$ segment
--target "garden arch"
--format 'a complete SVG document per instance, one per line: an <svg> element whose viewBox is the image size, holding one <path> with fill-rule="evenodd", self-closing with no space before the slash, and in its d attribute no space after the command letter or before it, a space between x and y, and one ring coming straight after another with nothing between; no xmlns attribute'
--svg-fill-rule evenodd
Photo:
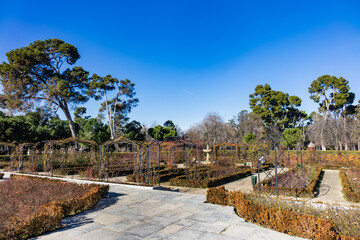
<svg viewBox="0 0 360 240"><path fill-rule="evenodd" d="M172 139L167 139L163 141L160 145L161 149L165 156L165 160L167 165L171 168L175 170L177 169L177 166L181 165L185 167L185 173L187 178L190 178L191 173L196 177L196 167L198 159L198 146L194 143L190 141L178 138L170 138ZM192 173L190 169L194 168L193 169Z"/></svg>
<svg viewBox="0 0 360 240"><path fill-rule="evenodd" d="M11 143L4 142L0 142L0 153L2 165L5 167L5 166L9 166L11 170L15 170L16 168L16 144L15 142Z"/></svg>
<svg viewBox="0 0 360 240"><path fill-rule="evenodd" d="M43 169L45 173L49 173L53 175L53 170L59 171L60 174L77 174L81 172L88 177L95 177L98 171L97 167L96 152L96 148L97 144L93 141L70 137L66 139L60 140L51 140L46 142L44 146L43 157Z"/></svg>
<svg viewBox="0 0 360 240"><path fill-rule="evenodd" d="M100 160L99 164L100 172L99 174L100 178L109 181L109 178L122 177L128 175L132 175L132 179L128 179L131 181L140 181L143 175L145 169L145 165L147 157L147 147L145 143L138 141L130 140L124 137L121 137L117 139L105 142L104 144L100 146Z"/></svg>

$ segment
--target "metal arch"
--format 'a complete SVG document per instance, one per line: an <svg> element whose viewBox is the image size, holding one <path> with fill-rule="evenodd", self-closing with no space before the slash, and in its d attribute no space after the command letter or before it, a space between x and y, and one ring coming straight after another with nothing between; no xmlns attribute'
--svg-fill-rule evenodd
<svg viewBox="0 0 360 240"><path fill-rule="evenodd" d="M4 152L7 147L7 149L10 160L10 169L13 170L15 169L16 161L16 142L9 143L5 142L0 142L0 147L1 145L4 149Z"/></svg>
<svg viewBox="0 0 360 240"><path fill-rule="evenodd" d="M198 145L188 140L180 138L181 137L171 137L173 138L169 138L162 141L161 142L160 146L163 147L167 147L170 152L170 158L173 158L174 150L174 148L179 147L184 147L185 149L185 174L187 179L189 179L190 178L189 173L189 165L195 164L194 165L194 177L196 180L197 176L197 164L198 158L197 154L198 148L199 150ZM189 158L194 158L192 159Z"/></svg>
<svg viewBox="0 0 360 240"><path fill-rule="evenodd" d="M258 170L258 189L259 193L263 193L268 200L273 194L279 197L279 191L278 178L279 174L286 172L286 163L288 166L288 175L289 173L288 182L290 188L291 186L291 174L290 161L289 150L285 148L280 143L280 138L282 137L276 136L267 136L260 139L257 143L257 154L258 162L257 160ZM275 188L272 192L262 191L262 182L271 178L275 178ZM268 162L273 163L274 167L268 170L263 168L263 163ZM265 176L262 180L260 175L261 171L265 173ZM271 156L271 152L274 152L274 157ZM287 151L287 156L285 155Z"/></svg>
<svg viewBox="0 0 360 240"><path fill-rule="evenodd" d="M108 141L104 143L104 144L100 146L99 172L99 179L102 180L108 181L109 179L110 164L109 163L110 154L108 150L110 146L114 146L117 144L125 144L131 146L131 151L133 154L133 174L139 173L140 176L142 173L143 163L143 158L147 156L144 152L144 149L146 149L146 144L143 143L143 142L131 140L124 137L120 137L120 138L113 140Z"/></svg>
<svg viewBox="0 0 360 240"><path fill-rule="evenodd" d="M234 157L233 158L234 154L231 154L231 159L234 166L235 166L235 160L238 162L239 162L240 158L239 152L240 148L241 147L237 144L230 143L226 142L223 143L217 144L213 146L213 152L214 160L218 160L219 151L222 151L218 149L223 146L234 147L235 147L235 158ZM226 159L225 152L225 150L223 150L223 159Z"/></svg>
<svg viewBox="0 0 360 240"><path fill-rule="evenodd" d="M81 139L73 137L68 138L59 140L52 140L46 141L44 145L43 160L43 167L45 172L50 172L50 175L53 175L53 160L52 156L49 160L49 155L53 155L57 149L55 148L64 146L68 148L67 144L74 144L74 150L78 150L78 144L80 144L84 145L89 148L89 160L87 163L87 168L89 168L93 166L94 165L94 161L92 159L92 152L95 153L96 148L97 144L93 141ZM66 161L65 156L63 153L61 159L60 164L60 168L62 172L65 165L66 167ZM93 158L96 158L95 154L94 154ZM40 142L43 143L45 142Z"/></svg>

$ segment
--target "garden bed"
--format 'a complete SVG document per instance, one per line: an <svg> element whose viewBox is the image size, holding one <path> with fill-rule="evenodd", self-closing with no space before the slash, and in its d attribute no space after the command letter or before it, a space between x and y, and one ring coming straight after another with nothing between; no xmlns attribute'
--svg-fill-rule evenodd
<svg viewBox="0 0 360 240"><path fill-rule="evenodd" d="M155 170L151 169L149 174L153 176L153 180L155 180L154 184L156 184L159 182L159 178L160 178L160 182L166 182L173 178L180 176L182 176L186 174L186 168L170 168L170 166L166 166L166 168L162 166L159 170L155 169ZM128 182L146 182L147 169L143 169L143 175L144 175L141 179L137 179L136 175L132 174L126 176ZM196 168L198 172L202 172L210 168L206 166L200 166ZM194 168L189 168L187 169L188 173L193 175L194 171L195 171Z"/></svg>
<svg viewBox="0 0 360 240"><path fill-rule="evenodd" d="M328 207L324 208L312 208L305 205L294 202L284 201L270 201L253 194L244 194L238 191L234 192L227 192L224 187L209 188L206 196L207 202L222 205L234 206L238 215L246 220L287 234L310 239L327 240L360 240L360 230L358 227L360 220L360 210L356 209L340 210L337 208Z"/></svg>
<svg viewBox="0 0 360 240"><path fill-rule="evenodd" d="M358 169L350 169L344 170L342 167L338 170L340 171L340 175L343 188L343 192L345 195L348 201L355 202L360 202L360 170Z"/></svg>
<svg viewBox="0 0 360 240"><path fill-rule="evenodd" d="M0 215L0 239L25 239L42 234L55 229L61 227L61 218L75 214L88 209L94 207L102 197L105 197L109 189L108 185L83 184L81 185L58 180L26 176L15 175L11 175L11 179L0 183L0 204L1 208Z"/></svg>
<svg viewBox="0 0 360 240"><path fill-rule="evenodd" d="M247 167L237 167L234 172L226 168L207 171L200 171L193 176L188 176L184 175L173 178L170 179L170 185L177 186L189 187L206 188L218 186L226 183L246 177L251 175L251 169Z"/></svg>
<svg viewBox="0 0 360 240"><path fill-rule="evenodd" d="M289 181L289 172L285 172L278 175L278 188L279 194L288 196L303 197L314 197L316 194L316 189L323 169L319 166L313 166L311 167L304 167L304 170L298 169L292 169L290 173L290 184ZM270 193L276 191L275 181L275 177L273 177L261 182L254 185L254 190L257 191L259 190L259 183L260 185L260 190L264 192Z"/></svg>

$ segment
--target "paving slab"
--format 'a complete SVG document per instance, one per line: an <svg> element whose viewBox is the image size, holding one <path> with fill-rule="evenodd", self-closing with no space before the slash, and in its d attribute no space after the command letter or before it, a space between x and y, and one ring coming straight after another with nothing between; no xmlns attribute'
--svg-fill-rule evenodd
<svg viewBox="0 0 360 240"><path fill-rule="evenodd" d="M205 196L196 195L185 193L154 191L149 191L145 189L139 189L131 188L131 190L125 186L110 186L109 197L101 200L95 209L89 210L77 215L63 219L62 223L68 226L64 228L33 239L47 239L51 240L58 239L122 239L210 239L220 240L235 239L266 239L265 236L275 236L267 239L277 239L281 240L300 239L249 223L235 214L233 207L215 205L205 203Z"/></svg>

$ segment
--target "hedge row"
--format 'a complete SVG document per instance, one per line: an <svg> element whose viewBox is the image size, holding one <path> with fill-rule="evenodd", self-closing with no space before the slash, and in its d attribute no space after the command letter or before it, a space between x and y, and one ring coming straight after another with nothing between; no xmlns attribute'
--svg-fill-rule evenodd
<svg viewBox="0 0 360 240"><path fill-rule="evenodd" d="M306 188L296 188L282 187L278 187L279 193L279 194L288 196L301 197L311 197L311 198L315 197L317 185L321 175L322 171L322 168L319 164L316 168L313 178L310 181ZM253 189L256 191L260 190L259 189L259 184L261 184L260 188L261 190L262 191L269 192L273 192L277 189L276 188L275 186L268 186L267 183L271 181L274 181L275 177L273 177L255 185L254 185ZM278 176L285 174L287 174L288 173L283 173Z"/></svg>
<svg viewBox="0 0 360 240"><path fill-rule="evenodd" d="M10 219L7 232L5 236L0 236L0 239L25 239L43 234L44 233L51 231L61 226L61 219L68 216L76 214L83 211L94 207L100 199L106 196L109 190L109 185L102 185L90 184L92 185L84 184L89 187L89 191L81 197L48 203L40 207L36 213L23 217ZM11 178L35 178L30 176L11 175ZM45 179L48 181L61 181L59 180Z"/></svg>
<svg viewBox="0 0 360 240"><path fill-rule="evenodd" d="M199 179L193 180L195 179L187 179L185 175L176 177L171 179L170 180L170 185L188 187L193 187L206 188L218 186L227 183L231 181L237 180L248 176L251 175L251 171L249 167L248 169L244 169L237 172L220 177L203 179L203 180ZM205 172L200 172L197 174L202 174Z"/></svg>
<svg viewBox="0 0 360 240"><path fill-rule="evenodd" d="M216 188L210 188L207 193L207 202L210 203L225 205L234 206L238 215L246 220L287 234L305 238L323 240L351 240L349 239L358 240L358 238L340 235L335 232L335 227L333 221L319 218L314 216L301 214L294 211L285 210L277 208L268 208L262 205L254 203L250 200L246 199L245 195L240 192L227 192L223 186Z"/></svg>
<svg viewBox="0 0 360 240"><path fill-rule="evenodd" d="M345 195L348 201L355 202L360 202L360 195L357 194L353 191L346 174L343 168L339 168L340 175L343 188L343 192Z"/></svg>
<svg viewBox="0 0 360 240"><path fill-rule="evenodd" d="M177 169L165 168L167 169L162 169L159 171L155 170L157 171L156 174L159 174L160 178L160 182L166 182L173 178L184 175L185 175L186 168L175 168ZM127 177L127 181L134 182L136 181L135 175L133 174L125 176ZM205 169L209 169L207 168L209 167L201 166L197 168L197 171L205 171ZM187 170L191 173L195 172L194 171L194 168L189 169ZM144 171L146 172L145 168Z"/></svg>

